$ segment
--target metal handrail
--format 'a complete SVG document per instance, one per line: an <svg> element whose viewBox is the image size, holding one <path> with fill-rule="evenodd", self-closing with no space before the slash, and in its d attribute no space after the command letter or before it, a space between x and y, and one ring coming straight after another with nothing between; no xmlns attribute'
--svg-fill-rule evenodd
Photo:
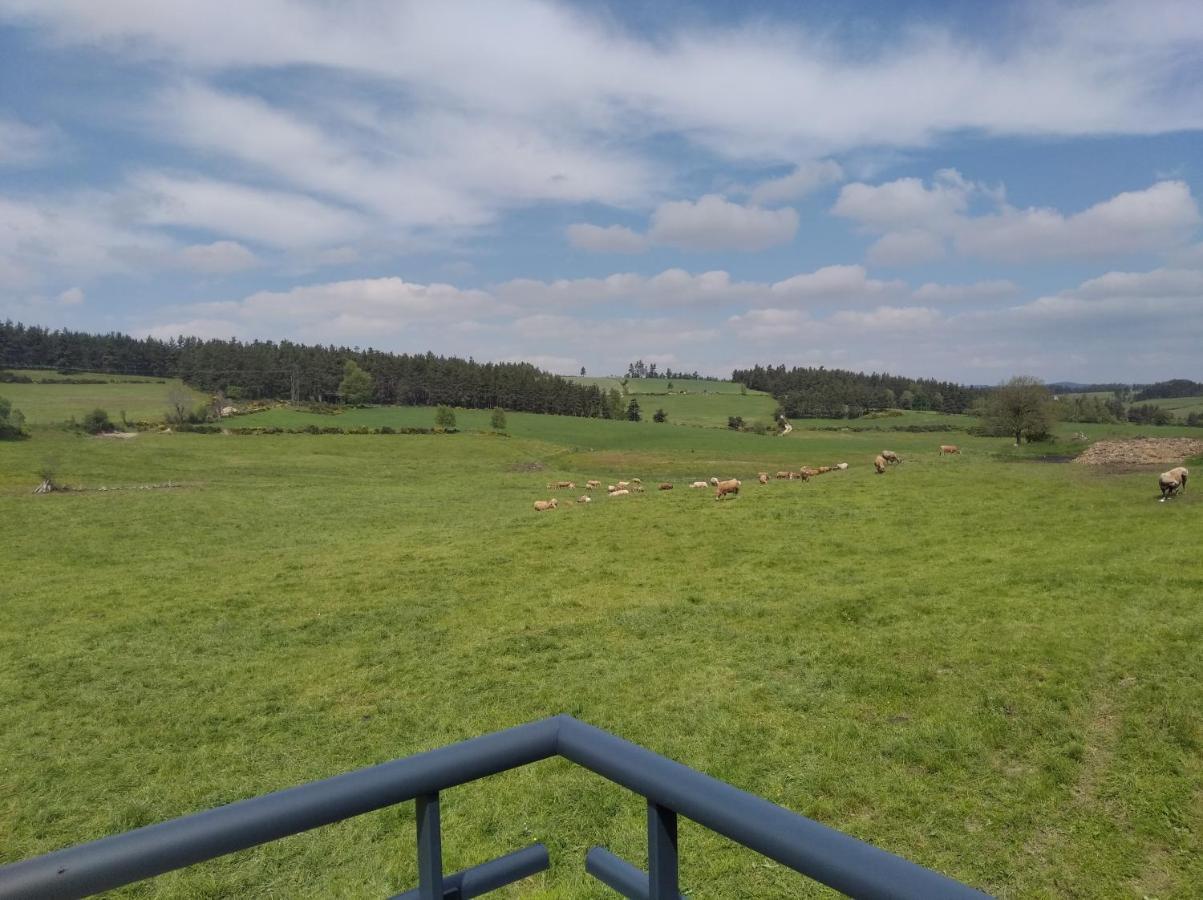
<svg viewBox="0 0 1203 900"><path fill-rule="evenodd" d="M643 796L648 800L649 871L647 875L598 847L589 852L587 870L629 897L678 898L676 820L677 813L826 885L859 898L981 898L981 892L706 775L564 714L412 756L123 833L0 867L0 900L82 897L409 800L417 800L419 888L401 896L430 900L476 896L549 867L547 849L538 844L450 876L442 874L439 791L559 755Z"/></svg>

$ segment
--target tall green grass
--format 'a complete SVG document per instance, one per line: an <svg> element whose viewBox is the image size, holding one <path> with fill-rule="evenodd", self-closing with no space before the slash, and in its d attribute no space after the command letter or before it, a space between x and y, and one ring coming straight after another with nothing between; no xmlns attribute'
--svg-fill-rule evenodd
<svg viewBox="0 0 1203 900"><path fill-rule="evenodd" d="M6 561L0 592L0 858L5 862L564 711L786 806L1002 896L1198 896L1201 892L1203 640L1203 561L1189 549L1203 522L1197 494L1158 504L1153 474L1104 475L1084 465L999 464L1006 441L966 438L964 457L938 459L939 435L889 435L906 462L877 477L868 462L883 436L820 431L769 439L706 428L510 417L512 435L352 436L143 435L117 443L38 428L30 441L0 446L0 542ZM583 871L584 848L598 842L643 865L645 812L638 798L566 763L551 761L447 792L443 799L446 866L458 869L541 839L550 847L554 868L507 894L535 898L608 897ZM411 804L193 867L118 893L128 897L384 896L415 884ZM824 896L801 878L686 822L681 833L683 884L694 898ZM678 481L676 490L591 503L536 515L530 506L552 480L635 476ZM852 467L810 481L750 485L733 501L685 488L686 478L845 457ZM34 497L29 493L45 456L58 457L60 481L97 490ZM180 489L116 490L172 480Z"/></svg>

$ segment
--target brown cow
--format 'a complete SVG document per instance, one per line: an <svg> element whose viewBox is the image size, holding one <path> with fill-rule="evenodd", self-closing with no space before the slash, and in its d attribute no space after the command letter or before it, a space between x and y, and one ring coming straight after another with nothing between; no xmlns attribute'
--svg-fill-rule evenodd
<svg viewBox="0 0 1203 900"><path fill-rule="evenodd" d="M659 484L658 489L662 491L673 490L673 484L671 483L663 482Z"/></svg>
<svg viewBox="0 0 1203 900"><path fill-rule="evenodd" d="M547 500L540 500L534 501L534 509L539 512L556 509L558 505L558 501L554 498Z"/></svg>
<svg viewBox="0 0 1203 900"><path fill-rule="evenodd" d="M729 494L734 495L738 495L741 483L738 479L729 479L731 480L720 481L716 486L716 492L715 499L718 500L722 499Z"/></svg>
<svg viewBox="0 0 1203 900"><path fill-rule="evenodd" d="M955 445L940 445L939 452L940 455L960 454L960 448Z"/></svg>
<svg viewBox="0 0 1203 900"><path fill-rule="evenodd" d="M790 478L792 472L786 471L778 471L776 474L776 478L781 480L785 480Z"/></svg>
<svg viewBox="0 0 1203 900"><path fill-rule="evenodd" d="M886 471L887 462L885 458L881 455L877 455L874 461L874 466L877 474L882 474Z"/></svg>
<svg viewBox="0 0 1203 900"><path fill-rule="evenodd" d="M766 485L769 481L769 477L767 473L758 473L758 480L761 485Z"/></svg>
<svg viewBox="0 0 1203 900"><path fill-rule="evenodd" d="M897 464L901 462L900 458L895 451L883 450L880 455L888 464Z"/></svg>

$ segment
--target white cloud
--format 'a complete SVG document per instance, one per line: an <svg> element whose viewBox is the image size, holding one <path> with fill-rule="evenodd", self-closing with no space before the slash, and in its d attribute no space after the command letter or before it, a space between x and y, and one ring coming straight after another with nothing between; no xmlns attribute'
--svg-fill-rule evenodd
<svg viewBox="0 0 1203 900"><path fill-rule="evenodd" d="M1002 134L1148 133L1197 127L1202 119L1188 74L1203 42L1192 4L1171 0L1142 4L1138 10L1121 0L1080 7L1048 4L1027 9L1007 42L980 39L933 25L900 30L886 46L832 40L831 29L757 18L746 25L719 29L685 24L651 40L637 37L576 7L537 0L435 4L362 4L349 11L320 4L265 0L253 6L226 0L138 4L4 0L6 18L43 24L57 40L97 45L132 58L148 58L202 70L306 66L368 75L405 86L418 97L439 97L444 104L608 130L608 134L646 133L649 121L731 154L800 158L857 146L925 144L939 133L968 130ZM244 23L237 35L222 26L230 20Z"/></svg>
<svg viewBox="0 0 1203 900"><path fill-rule="evenodd" d="M215 274L226 274L246 270L259 264L257 257L244 246L236 242L223 240L207 244L188 246L179 252L182 266L199 272Z"/></svg>
<svg viewBox="0 0 1203 900"><path fill-rule="evenodd" d="M648 249L649 243L647 238L624 226L614 225L605 227L584 223L568 225L567 234L570 243L577 247L594 252L615 253L642 253Z"/></svg>
<svg viewBox="0 0 1203 900"><path fill-rule="evenodd" d="M29 200L0 197L0 285L25 286L67 275L78 277L119 272L130 273L171 250L171 242L165 237L136 228L128 221L112 196L96 193L85 193L66 199L50 197Z"/></svg>
<svg viewBox="0 0 1203 900"><path fill-rule="evenodd" d="M1031 258L1053 259L1075 257L1095 257L1138 252L1167 250L1188 240L1200 222L1199 210L1187 184L1180 181L1158 182L1146 190L1125 192L1068 217L1057 210L1042 208L1016 209L1008 207L996 214L969 219L959 225L955 237L957 248L967 255L1018 262Z"/></svg>
<svg viewBox="0 0 1203 900"><path fill-rule="evenodd" d="M1167 252L1188 242L1202 219L1189 186L1183 181L1159 181L1147 189L1122 193L1069 216L1053 208L1016 208L1006 203L1002 191L967 181L954 170L941 170L929 186L915 178L905 178L875 186L859 183L844 186L831 213L853 220L867 233L883 234L868 254L875 264L900 264L924 262L941 257L947 239L963 255L1019 263L1027 261L1083 258L1156 251ZM988 201L997 208L994 212L972 215L971 204L976 200Z"/></svg>
<svg viewBox="0 0 1203 900"><path fill-rule="evenodd" d="M649 236L654 242L689 250L719 250L730 249L748 251L761 250L791 241L798 227L798 215L792 208L770 209L736 204L719 195L709 194L696 201L671 201L660 205L652 215Z"/></svg>
<svg viewBox="0 0 1203 900"><path fill-rule="evenodd" d="M800 335L813 325L813 321L808 313L802 310L768 307L749 310L742 314L731 316L728 320L728 325L735 335L744 340L760 341L769 338L780 338Z"/></svg>
<svg viewBox="0 0 1203 900"><path fill-rule="evenodd" d="M938 234L920 229L909 229L902 231L888 232L872 244L867 252L867 260L874 265L891 266L916 265L941 259L946 255L944 238Z"/></svg>
<svg viewBox="0 0 1203 900"><path fill-rule="evenodd" d="M727 303L745 301L758 296L767 296L767 285L751 282L735 282L726 271L716 270L693 274L677 267L649 277L633 273L618 273L602 278L563 279L547 282L530 279L515 279L497 286L497 294L504 301L526 307L569 309L593 305L612 307L629 304L651 307L712 307Z"/></svg>
<svg viewBox="0 0 1203 900"><path fill-rule="evenodd" d="M964 284L942 284L931 282L923 284L911 294L915 300L931 303L955 303L969 301L984 301L1005 299L1015 296L1019 291L1019 287L1009 280L991 280Z"/></svg>
<svg viewBox="0 0 1203 900"><path fill-rule="evenodd" d="M1203 270L1167 269L1163 268L1141 273L1123 272L1111 272L1083 282L1080 286L1064 293L1070 296L1087 300L1119 298L1134 299L1153 297L1162 298L1176 297L1197 298L1203 305Z"/></svg>
<svg viewBox="0 0 1203 900"><path fill-rule="evenodd" d="M830 159L809 161L797 165L793 172L785 176L760 183L751 190L749 198L752 203L759 205L770 205L798 200L824 186L841 181L844 176L843 168L836 162Z"/></svg>
<svg viewBox="0 0 1203 900"><path fill-rule="evenodd" d="M67 306L77 306L83 303L85 298L85 293L80 287L72 287L61 292L57 297L57 301L60 305Z"/></svg>
<svg viewBox="0 0 1203 900"><path fill-rule="evenodd" d="M956 170L940 170L929 187L919 178L907 177L875 186L857 182L843 186L831 212L835 215L851 219L868 230L876 232L889 232L918 229L944 234L953 231L968 207L972 187Z"/></svg>
<svg viewBox="0 0 1203 900"><path fill-rule="evenodd" d="M902 290L906 286L900 281L883 281L870 278L864 267L859 265L832 265L804 274L797 275L773 284L770 289L775 296L819 301L846 302L870 298L875 298Z"/></svg>
<svg viewBox="0 0 1203 900"><path fill-rule="evenodd" d="M36 127L15 119L0 117L0 167L8 166L19 167L43 163L49 158L54 156L60 141L54 128Z"/></svg>
<svg viewBox="0 0 1203 900"><path fill-rule="evenodd" d="M368 222L356 213L314 200L304 195L263 189L227 181L195 177L180 177L158 173L142 173L132 180L140 199L139 215L142 222L151 225L197 228L281 248L305 248L340 242L367 233Z"/></svg>
<svg viewBox="0 0 1203 900"><path fill-rule="evenodd" d="M860 329L880 329L894 331L900 331L923 328L930 328L940 321L941 315L937 310L929 307L905 307L881 306L871 311L839 311L829 318L830 324Z"/></svg>

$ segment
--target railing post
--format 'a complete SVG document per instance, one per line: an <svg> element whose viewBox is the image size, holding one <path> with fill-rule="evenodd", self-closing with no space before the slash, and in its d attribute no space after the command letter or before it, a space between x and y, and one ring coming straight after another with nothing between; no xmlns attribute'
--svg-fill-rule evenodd
<svg viewBox="0 0 1203 900"><path fill-rule="evenodd" d="M441 844L439 800L439 796L436 792L417 796L416 801L417 841L418 859L418 892L420 900L443 900L444 896Z"/></svg>
<svg viewBox="0 0 1203 900"><path fill-rule="evenodd" d="M677 817L675 811L649 800L648 809L649 900L679 900L679 889L677 833Z"/></svg>

